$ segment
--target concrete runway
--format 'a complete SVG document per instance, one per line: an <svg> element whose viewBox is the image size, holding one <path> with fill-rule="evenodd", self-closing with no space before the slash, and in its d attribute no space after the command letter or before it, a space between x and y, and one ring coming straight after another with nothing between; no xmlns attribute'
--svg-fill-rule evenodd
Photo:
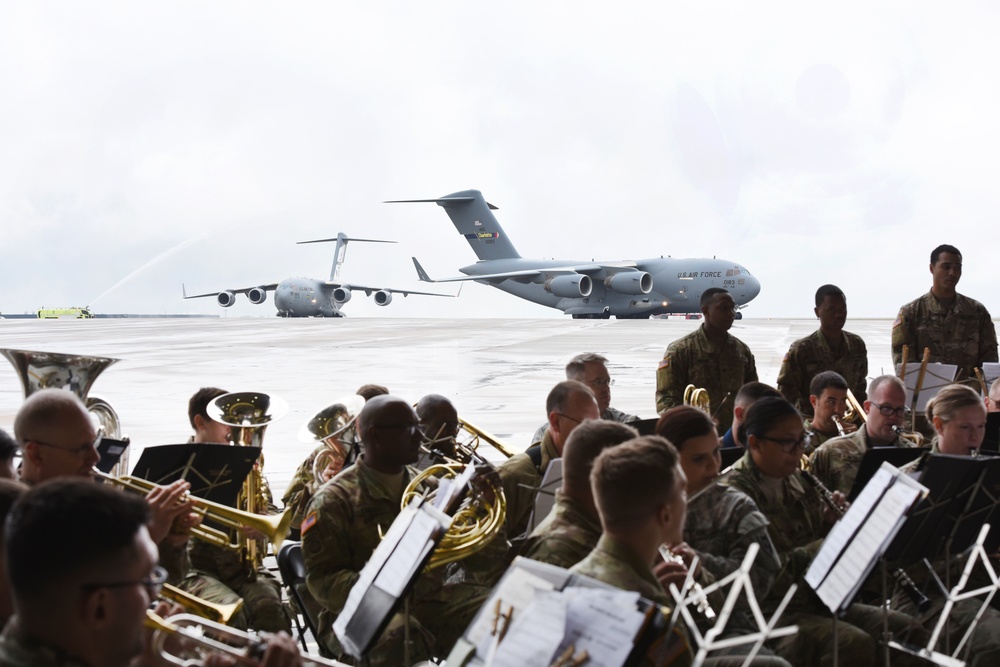
<svg viewBox="0 0 1000 667"><path fill-rule="evenodd" d="M231 319L0 320L0 347L120 358L96 380L91 393L109 401L121 418L123 432L132 438L132 463L146 446L184 442L190 434L186 413L188 397L200 386L213 385L232 391L260 391L279 396L289 403L289 415L269 427L264 438L266 475L279 496L297 466L314 447L297 441L298 430L315 412L366 383L384 384L394 394L413 402L429 392L449 396L463 417L496 435L517 450L526 447L533 431L545 420L544 401L551 386L563 378L563 366L575 354L592 350L610 359L613 407L645 417L655 417L655 369L669 343L700 325L700 320L663 320L341 319ZM773 384L790 342L817 329L817 320L745 320L737 322L731 332L749 345L755 355L760 380ZM848 321L847 329L862 336L868 345L870 375L891 369L889 319ZM0 360L0 426L8 430L23 399L22 388L12 366Z"/></svg>

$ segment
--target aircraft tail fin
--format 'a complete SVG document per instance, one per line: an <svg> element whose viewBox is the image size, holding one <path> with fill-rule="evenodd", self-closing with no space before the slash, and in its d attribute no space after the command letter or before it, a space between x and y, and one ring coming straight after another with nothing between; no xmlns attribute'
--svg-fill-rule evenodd
<svg viewBox="0 0 1000 667"><path fill-rule="evenodd" d="M340 282L340 274L341 268L346 256L346 248L349 241L360 242L387 243L397 243L394 241L370 239L354 238L346 236L343 232L339 232L337 236L333 238L297 242L297 244L305 244L331 242L336 242L333 262L329 282Z"/></svg>
<svg viewBox="0 0 1000 667"><path fill-rule="evenodd" d="M516 258L520 256L496 219L492 212L496 207L487 202L479 190L466 190L435 199L401 200L390 201L385 203L404 203L433 202L443 207L456 228L466 239L480 260L490 260Z"/></svg>

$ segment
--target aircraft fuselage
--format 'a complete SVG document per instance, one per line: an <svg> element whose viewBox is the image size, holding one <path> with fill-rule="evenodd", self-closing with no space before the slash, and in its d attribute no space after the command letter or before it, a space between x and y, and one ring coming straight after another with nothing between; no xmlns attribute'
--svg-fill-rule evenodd
<svg viewBox="0 0 1000 667"><path fill-rule="evenodd" d="M339 317L343 316L334 302L331 291L323 288L324 282L316 279L304 278L292 278L280 281L274 291L274 303L279 317Z"/></svg>

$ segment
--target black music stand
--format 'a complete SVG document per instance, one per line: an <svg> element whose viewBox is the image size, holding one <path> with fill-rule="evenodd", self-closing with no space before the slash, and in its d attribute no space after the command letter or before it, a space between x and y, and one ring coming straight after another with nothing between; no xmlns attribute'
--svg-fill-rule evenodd
<svg viewBox="0 0 1000 667"><path fill-rule="evenodd" d="M100 460L96 467L103 473L110 473L121 457L130 445L130 439L126 437L120 440L105 437L101 439L98 449L100 456Z"/></svg>
<svg viewBox="0 0 1000 667"><path fill-rule="evenodd" d="M659 416L655 418L641 419L636 422L629 424L637 430L640 436L655 435L655 427L659 420Z"/></svg>
<svg viewBox="0 0 1000 667"><path fill-rule="evenodd" d="M260 456L261 448L255 447L200 443L186 443L145 448L133 471L133 475L163 486L181 478L191 484L190 495L235 508L244 481Z"/></svg>
<svg viewBox="0 0 1000 667"><path fill-rule="evenodd" d="M735 447L731 448L721 448L721 470L725 470L733 465L745 455L747 450L743 447Z"/></svg>
<svg viewBox="0 0 1000 667"><path fill-rule="evenodd" d="M987 420L985 436L981 448L982 450L995 452L1000 450L1000 412L991 412L987 414Z"/></svg>
<svg viewBox="0 0 1000 667"><path fill-rule="evenodd" d="M871 447L866 450L861 462L853 485L848 496L850 502L854 501L868 482L885 461L897 468L901 468L930 450L927 448L891 447Z"/></svg>

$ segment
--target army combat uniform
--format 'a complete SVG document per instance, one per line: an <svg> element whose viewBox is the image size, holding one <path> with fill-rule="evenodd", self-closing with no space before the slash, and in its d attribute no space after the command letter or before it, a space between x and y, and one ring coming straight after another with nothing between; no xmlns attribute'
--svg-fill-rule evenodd
<svg viewBox="0 0 1000 667"><path fill-rule="evenodd" d="M785 356L777 378L777 388L786 399L798 408L803 415L812 416L813 409L809 399L811 381L819 372L834 371L841 375L860 404L866 400L868 365L868 354L864 340L858 335L843 330L842 348L836 353L831 349L821 331L818 330L809 336L794 341Z"/></svg>
<svg viewBox="0 0 1000 667"><path fill-rule="evenodd" d="M709 340L702 325L695 331L671 343L657 369L656 408L658 413L682 404L686 385L691 384L708 392L711 402L711 413L718 421L718 430L723 433L731 426L733 415L733 402L739 390L745 383L758 380L754 358L748 346L727 332L725 342L719 345Z"/></svg>
<svg viewBox="0 0 1000 667"><path fill-rule="evenodd" d="M806 419L803 424L807 434L804 454L808 455L815 451L825 442L829 440L841 436L836 432L831 433L820 431L814 428L811 420Z"/></svg>
<svg viewBox="0 0 1000 667"><path fill-rule="evenodd" d="M998 362L997 338L994 324L986 308L977 301L959 294L950 302L940 300L930 292L900 308L892 329L892 353L894 365L902 362L902 346L907 345L909 351L908 362L920 362L925 348L930 348L930 361L958 365L957 381L975 381L974 369L981 366L983 362Z"/></svg>
<svg viewBox="0 0 1000 667"><path fill-rule="evenodd" d="M71 656L61 650L29 637L23 632L15 615L7 624L0 635L0 664L4 667L89 667L86 663Z"/></svg>
<svg viewBox="0 0 1000 667"><path fill-rule="evenodd" d="M865 453L871 446L868 441L867 425L863 424L858 430L853 433L828 440L812 453L809 460L809 468L830 491L839 491L847 497L852 490L860 465ZM904 447L915 447L914 442L897 437L887 446Z"/></svg>
<svg viewBox="0 0 1000 667"><path fill-rule="evenodd" d="M551 513L537 526L526 541L521 551L522 555L528 558L565 568L569 568L584 559L596 546L601 536L602 530L599 518L593 515L578 502L557 490L555 504Z"/></svg>
<svg viewBox="0 0 1000 667"><path fill-rule="evenodd" d="M823 517L823 503L818 493L806 484L798 472L784 478L771 478L761 472L748 452L734 466L734 473L725 482L749 495L769 521L769 532L783 566L770 593L760 605L768 615L774 611L792 583L799 583L799 588L782 617L782 624L798 624L799 634L777 640L774 644L775 651L794 665L832 665L833 647L830 613L804 581L804 575L820 547L827 530ZM855 666L881 664L881 654L877 649L882 632L883 609L862 604L851 604L839 626L837 645L840 663ZM889 629L899 640L920 636L921 630L913 618L891 610L888 614ZM918 659L899 653L893 653L893 664L923 664Z"/></svg>
<svg viewBox="0 0 1000 667"><path fill-rule="evenodd" d="M297 467L281 501L286 509L290 509L293 513L292 525L293 531L297 531L305 517L306 510L317 486L314 473L314 463L317 456L323 450L328 448L326 444L321 444Z"/></svg>
<svg viewBox="0 0 1000 667"><path fill-rule="evenodd" d="M506 510L507 535L513 540L527 532L530 516L534 506L536 493L550 462L560 456L556 449L550 432L547 431L541 441L533 444L524 452L517 454L503 462L497 469L505 493L507 505ZM539 462L536 466L533 454Z"/></svg>

